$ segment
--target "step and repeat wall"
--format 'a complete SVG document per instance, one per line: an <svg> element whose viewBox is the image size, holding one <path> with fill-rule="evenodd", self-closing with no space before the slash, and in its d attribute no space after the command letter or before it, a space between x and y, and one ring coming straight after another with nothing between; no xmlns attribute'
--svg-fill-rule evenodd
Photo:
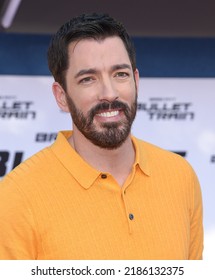
<svg viewBox="0 0 215 280"><path fill-rule="evenodd" d="M189 161L198 175L202 189L204 209L205 244L204 259L211 258L215 248L215 208L214 204L215 194L215 52L215 39L157 38L133 38L137 53L137 64L141 76L138 97L138 113L132 128L132 133L139 138L181 155ZM68 130L72 128L72 122L69 114L60 111L53 96L51 88L53 80L47 68L46 53L50 36L6 34L0 34L0 179L21 162L39 150L53 142L59 130Z"/></svg>

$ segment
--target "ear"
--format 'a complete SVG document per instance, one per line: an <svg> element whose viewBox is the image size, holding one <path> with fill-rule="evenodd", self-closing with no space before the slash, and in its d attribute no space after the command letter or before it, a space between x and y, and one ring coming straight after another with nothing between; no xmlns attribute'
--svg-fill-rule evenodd
<svg viewBox="0 0 215 280"><path fill-rule="evenodd" d="M139 72L137 68L134 72L134 77L137 91L137 95L138 94L139 86Z"/></svg>
<svg viewBox="0 0 215 280"><path fill-rule="evenodd" d="M61 85L57 82L54 82L52 86L52 90L59 108L65 112L69 112L69 110L67 104L66 94L64 90Z"/></svg>

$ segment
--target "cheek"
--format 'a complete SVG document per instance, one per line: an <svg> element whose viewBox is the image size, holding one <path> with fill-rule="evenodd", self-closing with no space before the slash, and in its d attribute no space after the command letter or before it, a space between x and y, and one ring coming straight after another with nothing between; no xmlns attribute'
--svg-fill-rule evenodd
<svg viewBox="0 0 215 280"><path fill-rule="evenodd" d="M98 104L99 100L99 98L98 97L100 92L99 87L94 85L95 86L93 86L86 88L78 89L74 95L74 100L76 105L77 103L77 107L84 112L87 112L92 108Z"/></svg>
<svg viewBox="0 0 215 280"><path fill-rule="evenodd" d="M128 101L133 101L135 99L136 93L136 87L134 82L129 82L131 83L128 83L124 85L120 88L120 95L119 97Z"/></svg>
<svg viewBox="0 0 215 280"><path fill-rule="evenodd" d="M80 97L81 96L76 97L74 101L77 108L79 110L85 115L86 114L91 110L93 106L97 105L97 102L95 102L95 99L86 94L87 95L83 95Z"/></svg>

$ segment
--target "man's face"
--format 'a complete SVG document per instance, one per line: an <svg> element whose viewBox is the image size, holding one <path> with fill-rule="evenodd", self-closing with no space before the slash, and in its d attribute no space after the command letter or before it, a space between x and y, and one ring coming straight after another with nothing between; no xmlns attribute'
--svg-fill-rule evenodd
<svg viewBox="0 0 215 280"><path fill-rule="evenodd" d="M74 134L76 129L84 135L89 140L94 144L102 148L110 149L114 149L120 146L127 138L130 132L132 124L136 114L137 100L137 90L135 80L138 80L138 72L133 73L130 61L127 52L121 39L117 37L111 37L100 41L96 41L92 39L86 39L73 43L69 47L69 67L66 73L66 91L65 96L68 110L71 114L74 125Z"/></svg>

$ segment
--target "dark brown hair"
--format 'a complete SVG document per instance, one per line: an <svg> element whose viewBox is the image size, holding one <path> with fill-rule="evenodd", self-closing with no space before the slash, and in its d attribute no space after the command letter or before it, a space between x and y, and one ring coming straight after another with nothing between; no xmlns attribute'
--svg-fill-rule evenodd
<svg viewBox="0 0 215 280"><path fill-rule="evenodd" d="M128 54L132 67L133 71L137 70L136 69L136 65L135 52L133 44L130 37L122 24L106 14L98 14L95 13L91 14L83 14L70 20L61 27L53 37L50 43L48 50L48 65L51 72L55 80L61 84L64 89L66 89L65 77L65 73L69 66L68 63L68 45L72 42L77 41L83 39L92 38L96 40L102 40L108 37L116 36L120 37L124 44Z"/></svg>

